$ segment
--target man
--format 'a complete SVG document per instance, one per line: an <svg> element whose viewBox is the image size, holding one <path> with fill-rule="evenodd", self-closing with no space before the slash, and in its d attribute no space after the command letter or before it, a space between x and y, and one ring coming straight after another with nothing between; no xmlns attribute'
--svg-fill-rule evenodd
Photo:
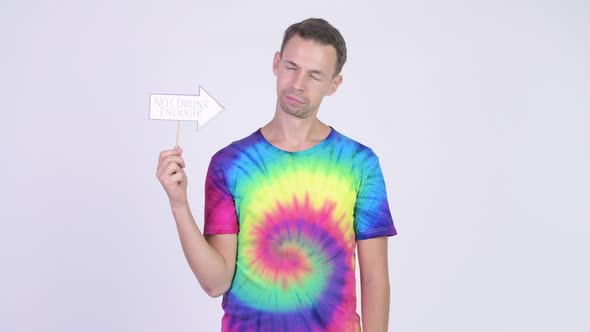
<svg viewBox="0 0 590 332"><path fill-rule="evenodd" d="M180 147L160 153L157 175L168 195L184 252L190 266L204 290L212 297L224 295L222 305L225 312L222 321L222 331L360 331L360 320L356 310L355 253L357 248L361 277L362 323L364 332L387 331L389 307L389 285L387 251L387 237L396 234L386 197L385 186L378 160L372 150L344 136L318 119L317 114L323 97L334 93L342 81L341 69L346 59L346 45L339 31L322 19L307 19L286 29L281 50L274 55L273 71L277 79L277 99L274 119L249 136L222 149L212 157L205 185L205 218L203 235L196 225L187 202L185 166Z"/></svg>

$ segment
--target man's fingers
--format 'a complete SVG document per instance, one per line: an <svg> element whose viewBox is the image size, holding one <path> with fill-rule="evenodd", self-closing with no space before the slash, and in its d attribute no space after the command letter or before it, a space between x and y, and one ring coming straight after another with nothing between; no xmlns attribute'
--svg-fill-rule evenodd
<svg viewBox="0 0 590 332"><path fill-rule="evenodd" d="M183 168L185 167L185 163L183 159L181 157L173 155L168 155L168 156L161 160L158 165L156 175L159 176L163 173L163 170L167 168L169 164L174 163L172 164L176 164L180 167Z"/></svg>
<svg viewBox="0 0 590 332"><path fill-rule="evenodd" d="M170 176L168 180L171 183L176 183L180 184L184 178L185 175L184 172L180 171L182 172L178 172Z"/></svg>
<svg viewBox="0 0 590 332"><path fill-rule="evenodd" d="M172 149L163 151L159 153L157 168L156 172L156 176L159 177L162 171L167 165L168 164L164 161L166 157L178 155L178 152L176 148Z"/></svg>
<svg viewBox="0 0 590 332"><path fill-rule="evenodd" d="M169 163L164 169L161 175L165 177L169 177L174 174L179 172L182 171L181 167L176 163L172 162L173 163Z"/></svg>
<svg viewBox="0 0 590 332"><path fill-rule="evenodd" d="M165 186L176 185L181 185L184 180L185 182L185 173L181 170L165 178L164 181Z"/></svg>
<svg viewBox="0 0 590 332"><path fill-rule="evenodd" d="M185 163L183 158L178 156L169 156L164 159L164 163L168 163L173 162L177 163L181 168L183 168L185 167Z"/></svg>
<svg viewBox="0 0 590 332"><path fill-rule="evenodd" d="M169 177L169 176L174 173L178 171L177 170L181 169L179 165L176 163L172 162L165 165L159 165L156 176L161 181L165 180L165 178Z"/></svg>
<svg viewBox="0 0 590 332"><path fill-rule="evenodd" d="M173 155L171 155L164 158L164 159L159 162L158 167L159 169L163 169L167 167L169 163L174 163L178 164L181 168L185 168L185 163L182 157L177 156Z"/></svg>
<svg viewBox="0 0 590 332"><path fill-rule="evenodd" d="M181 155L183 150L179 147L178 146L174 148L169 150L162 151L159 156L159 160L160 162L166 157L172 155L180 156Z"/></svg>

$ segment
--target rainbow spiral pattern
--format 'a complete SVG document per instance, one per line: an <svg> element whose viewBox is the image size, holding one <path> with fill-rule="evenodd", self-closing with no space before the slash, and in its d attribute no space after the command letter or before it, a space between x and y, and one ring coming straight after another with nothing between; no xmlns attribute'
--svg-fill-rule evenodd
<svg viewBox="0 0 590 332"><path fill-rule="evenodd" d="M384 182L377 158L371 150L332 129L330 135L319 144L305 151L287 152L278 149L267 142L259 131L222 149L212 158L206 182L205 234L238 233L238 249L235 275L230 289L224 296L222 305L225 312L222 322L222 331L360 331L360 326L356 306L355 256L356 240L396 234L387 201Z"/></svg>

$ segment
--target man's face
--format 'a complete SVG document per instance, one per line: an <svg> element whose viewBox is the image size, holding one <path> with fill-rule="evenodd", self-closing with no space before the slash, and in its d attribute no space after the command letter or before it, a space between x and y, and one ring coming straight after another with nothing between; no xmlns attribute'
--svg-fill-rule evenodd
<svg viewBox="0 0 590 332"><path fill-rule="evenodd" d="M304 118L317 113L323 97L334 93L342 80L342 75L334 77L337 59L336 49L330 45L324 45L311 40L305 40L296 34L286 43L282 54L276 52L273 63L273 71L277 79L277 93L278 103L282 111L290 115L300 118Z"/></svg>

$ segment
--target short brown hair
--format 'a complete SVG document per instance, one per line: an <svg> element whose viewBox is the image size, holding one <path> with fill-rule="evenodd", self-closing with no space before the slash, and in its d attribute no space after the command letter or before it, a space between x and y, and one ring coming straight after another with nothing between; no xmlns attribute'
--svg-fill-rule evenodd
<svg viewBox="0 0 590 332"><path fill-rule="evenodd" d="M324 19L318 18L310 18L297 23L293 24L286 29L280 51L282 55L285 46L290 39L292 37L296 34L306 40L312 40L324 45L331 45L336 49L337 57L336 70L334 76L338 75L341 71L347 57L346 44L340 32Z"/></svg>

